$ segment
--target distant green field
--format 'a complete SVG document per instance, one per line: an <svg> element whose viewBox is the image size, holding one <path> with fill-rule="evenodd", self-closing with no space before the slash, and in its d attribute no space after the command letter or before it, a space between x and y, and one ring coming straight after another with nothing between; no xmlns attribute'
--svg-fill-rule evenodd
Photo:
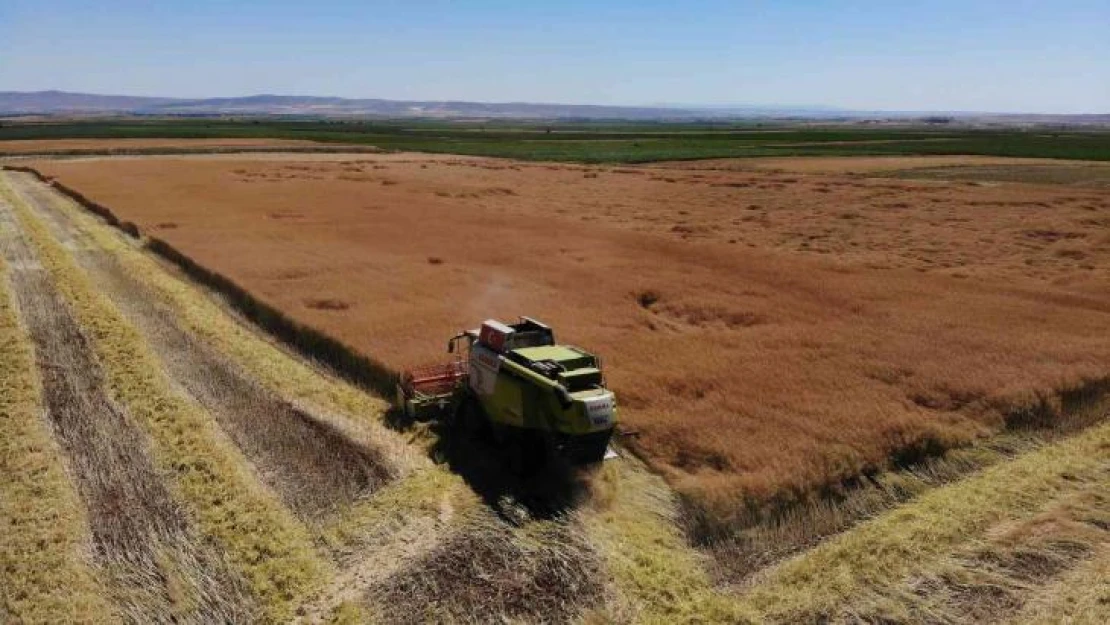
<svg viewBox="0 0 1110 625"><path fill-rule="evenodd" d="M0 140L82 138L276 138L377 146L387 150L461 154L575 162L641 162L728 157L880 155L978 155L1095 160L1110 160L1110 131L987 130L924 128L899 129L833 126L819 127L740 123L608 123L596 122L520 123L503 122L383 121L368 122L186 119L180 120L126 120L43 123L4 122L0 127Z"/></svg>

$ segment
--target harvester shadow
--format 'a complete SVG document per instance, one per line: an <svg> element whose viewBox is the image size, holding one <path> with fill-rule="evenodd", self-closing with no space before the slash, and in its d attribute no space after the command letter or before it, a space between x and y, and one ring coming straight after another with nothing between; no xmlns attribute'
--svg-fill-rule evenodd
<svg viewBox="0 0 1110 625"><path fill-rule="evenodd" d="M405 433L409 433L417 426L417 422L405 414L404 410L400 409L395 405L390 405L383 415L383 421L386 426L398 432Z"/></svg>
<svg viewBox="0 0 1110 625"><path fill-rule="evenodd" d="M570 513L588 497L590 470L559 459L550 459L537 469L522 472L515 466L512 449L497 445L486 432L467 430L449 422L433 422L428 425L428 429L435 439L429 450L431 458L460 476L475 493L496 513L507 522L518 526L532 520L559 518ZM416 424L399 410L393 409L386 414L386 421L391 427L403 431L412 429Z"/></svg>

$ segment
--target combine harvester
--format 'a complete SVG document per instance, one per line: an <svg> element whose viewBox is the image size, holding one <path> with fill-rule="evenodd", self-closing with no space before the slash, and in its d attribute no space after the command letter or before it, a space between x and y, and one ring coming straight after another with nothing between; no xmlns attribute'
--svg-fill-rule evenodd
<svg viewBox="0 0 1110 625"><path fill-rule="evenodd" d="M517 472L530 473L558 458L576 465L596 463L615 455L607 449L617 421L615 395L605 387L600 358L576 347L556 344L550 327L525 316L517 324L507 324L487 319L479 329L462 332L448 342L448 352L456 355L454 362L404 371L397 388L397 405L410 418L420 421L438 420L452 426L455 441L475 440L478 436L491 440L507 452Z"/></svg>

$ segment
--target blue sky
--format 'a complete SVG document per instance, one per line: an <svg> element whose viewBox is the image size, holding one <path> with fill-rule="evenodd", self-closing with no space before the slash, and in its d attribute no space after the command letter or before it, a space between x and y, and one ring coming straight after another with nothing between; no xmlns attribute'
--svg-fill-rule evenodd
<svg viewBox="0 0 1110 625"><path fill-rule="evenodd" d="M1110 0L1010 1L744 1L568 0L546 3L495 1L273 1L0 0L0 90L57 90L194 97L271 93L360 97L621 104L684 103L729 104L820 104L870 110L964 110L1034 112L1110 112Z"/></svg>

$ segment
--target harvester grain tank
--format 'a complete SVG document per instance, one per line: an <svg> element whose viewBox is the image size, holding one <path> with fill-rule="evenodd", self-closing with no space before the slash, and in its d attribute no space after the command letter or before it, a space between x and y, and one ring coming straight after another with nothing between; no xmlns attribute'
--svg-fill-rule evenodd
<svg viewBox="0 0 1110 625"><path fill-rule="evenodd" d="M451 421L465 430L484 430L496 441L533 462L552 453L579 465L603 460L616 423L616 396L605 387L601 359L575 346L557 344L551 327L525 316L517 323L507 324L487 319L478 329L462 332L448 341L448 352L456 355L449 363L410 370L403 373L397 389L397 404L411 419Z"/></svg>

